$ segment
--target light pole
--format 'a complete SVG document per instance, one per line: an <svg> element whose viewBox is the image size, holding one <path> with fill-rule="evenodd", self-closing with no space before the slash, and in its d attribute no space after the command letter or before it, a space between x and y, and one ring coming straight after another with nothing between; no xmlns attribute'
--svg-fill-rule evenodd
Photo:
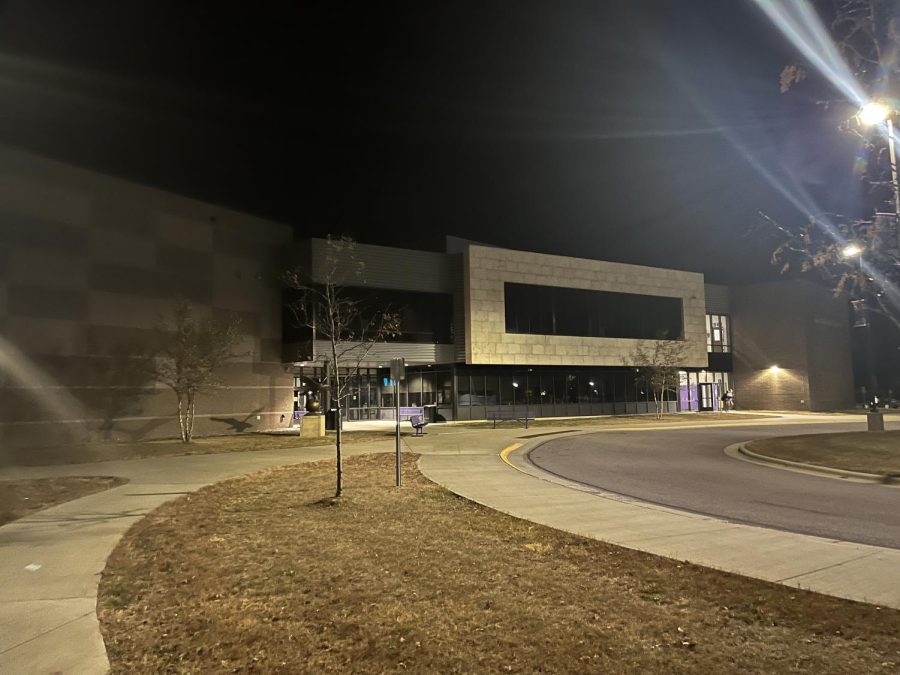
<svg viewBox="0 0 900 675"><path fill-rule="evenodd" d="M864 126L873 126L884 123L886 127L891 175L891 184L893 196L895 233L897 240L898 251L900 251L900 182L898 182L898 173L892 117L895 111L884 104L876 101L871 101L861 107L858 113L858 118Z"/></svg>
<svg viewBox="0 0 900 675"><path fill-rule="evenodd" d="M866 332L865 340L866 352L866 383L869 388L869 396L875 396L877 385L875 373L871 329L868 318L865 314L865 300L861 298L851 302L854 312L854 327L863 328ZM842 249L841 254L845 259L856 258L857 264L857 274L861 276L864 272L862 266L862 257L864 250L859 244L849 243ZM865 395L863 402L864 406L868 404Z"/></svg>

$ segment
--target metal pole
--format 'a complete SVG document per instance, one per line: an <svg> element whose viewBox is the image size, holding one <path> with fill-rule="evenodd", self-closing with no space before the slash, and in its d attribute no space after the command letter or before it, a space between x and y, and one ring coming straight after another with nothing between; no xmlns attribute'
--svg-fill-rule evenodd
<svg viewBox="0 0 900 675"><path fill-rule="evenodd" d="M872 329L868 314L866 314L865 301L862 301L863 315L863 329L866 333L865 338L865 347L866 353L865 357L866 383L869 388L868 398L875 397L877 386L872 338ZM858 265L858 273L861 277L864 274L862 260L862 251L857 255ZM892 166L893 168L893 143L891 139L890 145L891 149ZM863 400L864 406L868 406L869 400ZM889 121L889 133L891 129Z"/></svg>
<svg viewBox="0 0 900 675"><path fill-rule="evenodd" d="M898 176L894 137L894 133L892 120L888 116L887 123L888 143L892 182L892 187L894 198L895 220L895 225L898 249L900 251L900 182L898 182Z"/></svg>
<svg viewBox="0 0 900 675"><path fill-rule="evenodd" d="M395 379L394 388L395 396L396 418L396 486L401 487L401 442L400 419L399 381Z"/></svg>
<svg viewBox="0 0 900 675"><path fill-rule="evenodd" d="M529 387L530 383L529 378L526 374L525 381L524 397L525 401L525 428L528 429L528 418L529 416L528 412L529 404Z"/></svg>

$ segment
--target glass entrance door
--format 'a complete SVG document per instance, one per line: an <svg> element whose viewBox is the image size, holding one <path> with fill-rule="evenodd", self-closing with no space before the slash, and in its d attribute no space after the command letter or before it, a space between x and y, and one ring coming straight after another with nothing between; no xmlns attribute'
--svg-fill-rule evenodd
<svg viewBox="0 0 900 675"><path fill-rule="evenodd" d="M715 401L713 391L713 384L709 383L700 383L698 386L699 411L710 411L714 410L714 403Z"/></svg>

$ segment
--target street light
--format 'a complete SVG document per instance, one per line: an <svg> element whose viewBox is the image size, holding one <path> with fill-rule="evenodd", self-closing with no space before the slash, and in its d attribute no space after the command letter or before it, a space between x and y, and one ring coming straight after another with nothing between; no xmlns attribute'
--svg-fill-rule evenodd
<svg viewBox="0 0 900 675"><path fill-rule="evenodd" d="M858 116L861 123L867 126L875 125L889 120L890 112L887 106L876 101L870 101L861 107L858 113Z"/></svg>
<svg viewBox="0 0 900 675"><path fill-rule="evenodd" d="M526 420L525 423L527 429L528 407L529 389L526 387L524 395L525 395L525 416ZM519 387L519 382L513 380L512 384L513 390L513 409L515 410L516 401L515 398L515 393Z"/></svg>
<svg viewBox="0 0 900 675"><path fill-rule="evenodd" d="M890 107L877 101L870 101L861 107L857 114L860 123L866 126L873 126L885 123L886 125L894 202L895 225L897 229L898 246L900 244L900 182L898 182L897 161L896 157L892 116L895 111Z"/></svg>
<svg viewBox="0 0 900 675"><path fill-rule="evenodd" d="M866 311L865 299L861 297L851 301L854 318L853 327L866 329L865 341L866 351L866 381L873 395L877 388L877 380L874 368L874 360L871 329ZM863 247L855 243L849 243L841 250L842 258L857 258L857 273L861 278L864 273L862 265L862 255L864 251ZM891 136L889 143L893 149L893 140ZM859 281L858 285L862 288L863 281ZM863 403L867 403L865 393Z"/></svg>

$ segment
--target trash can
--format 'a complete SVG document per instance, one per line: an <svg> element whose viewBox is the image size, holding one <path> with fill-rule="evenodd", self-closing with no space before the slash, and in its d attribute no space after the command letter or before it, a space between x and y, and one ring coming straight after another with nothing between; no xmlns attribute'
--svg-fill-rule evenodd
<svg viewBox="0 0 900 675"><path fill-rule="evenodd" d="M880 412L867 412L867 425L868 431L877 431L881 432L885 431L883 414Z"/></svg>
<svg viewBox="0 0 900 675"><path fill-rule="evenodd" d="M436 422L436 416L437 406L433 404L429 405L424 405L424 421L429 424Z"/></svg>
<svg viewBox="0 0 900 675"><path fill-rule="evenodd" d="M337 419L337 409L330 409L325 412L325 416L326 430L331 431L336 431L337 427L336 421Z"/></svg>

